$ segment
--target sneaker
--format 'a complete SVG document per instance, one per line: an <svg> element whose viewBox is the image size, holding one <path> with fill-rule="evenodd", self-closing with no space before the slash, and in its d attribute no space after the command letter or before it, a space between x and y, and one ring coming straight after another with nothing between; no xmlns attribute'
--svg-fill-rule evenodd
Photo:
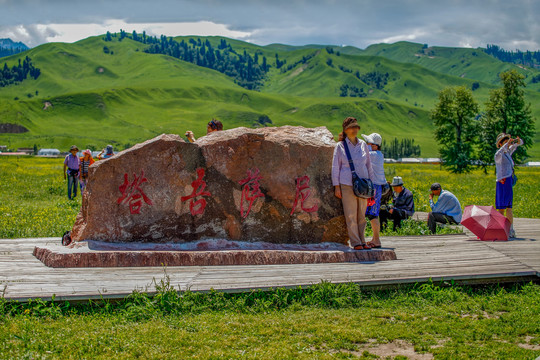
<svg viewBox="0 0 540 360"><path fill-rule="evenodd" d="M516 236L515 232L513 228L511 228L509 234L509 238L516 238Z"/></svg>

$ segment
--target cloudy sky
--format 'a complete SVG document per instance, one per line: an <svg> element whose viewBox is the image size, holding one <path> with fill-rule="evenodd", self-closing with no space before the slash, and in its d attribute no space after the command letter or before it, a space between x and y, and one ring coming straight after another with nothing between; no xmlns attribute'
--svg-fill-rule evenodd
<svg viewBox="0 0 540 360"><path fill-rule="evenodd" d="M0 0L0 38L7 37L33 47L46 42L72 42L91 36L120 30L146 32L152 35L221 35L248 41L258 44L282 43L295 45L320 44L351 45L362 48L374 43L390 43L403 40L442 46L484 47L488 44L497 44L507 49L540 50L540 1L534 0L364 0L152 0Z"/></svg>

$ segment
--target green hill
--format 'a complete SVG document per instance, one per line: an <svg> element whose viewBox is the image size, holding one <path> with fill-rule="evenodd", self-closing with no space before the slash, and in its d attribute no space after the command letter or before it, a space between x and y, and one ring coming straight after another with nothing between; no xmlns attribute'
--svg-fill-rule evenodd
<svg viewBox="0 0 540 360"><path fill-rule="evenodd" d="M401 62L417 64L434 71L442 73L480 81L492 84L500 84L498 74L502 72L514 69L521 73L528 78L528 87L532 90L540 90L540 83L531 83L531 80L534 75L540 74L538 70L514 64L503 62L487 54L480 48L475 49L471 48L437 47L428 47L422 44L406 42L399 42L392 44L381 44L371 45L360 53L363 55L380 56L397 61Z"/></svg>
<svg viewBox="0 0 540 360"><path fill-rule="evenodd" d="M321 45L297 47L282 45L259 46L235 40L225 39L235 51L266 57L271 66L260 91L251 91L236 85L233 79L219 72L168 56L144 53L148 45L129 39L104 41L102 37L92 37L73 44L49 43L1 60L13 66L21 57L29 56L35 66L41 68L41 76L36 80L25 80L20 84L0 88L0 122L23 125L29 132L14 134L0 134L0 144L13 148L27 146L66 148L73 143L79 146L100 148L111 142L121 149L164 132L183 134L187 130L194 130L196 137L204 134L206 122L214 116L223 121L226 129L238 126L291 125L315 126L326 125L335 135L339 132L343 118L351 115L360 119L363 133L378 131L386 138L414 138L421 147L423 156L437 156L432 126L428 116L439 91L446 86L455 85L471 86L476 80L480 86L474 93L479 101L485 101L494 84L487 75L482 79L457 76L442 65L437 69L421 64L393 60L391 56L370 53L375 49L360 50L353 48L326 47ZM540 92L527 91L528 100L538 105ZM224 37L208 37L209 42L216 48ZM540 147L537 143L531 152L534 158L540 158ZM276 53L284 65L276 69ZM348 95L363 95L342 97L344 84L348 89ZM177 37L177 41L188 40L195 37ZM538 124L539 114L537 105L534 109ZM352 88L363 91L353 94Z"/></svg>

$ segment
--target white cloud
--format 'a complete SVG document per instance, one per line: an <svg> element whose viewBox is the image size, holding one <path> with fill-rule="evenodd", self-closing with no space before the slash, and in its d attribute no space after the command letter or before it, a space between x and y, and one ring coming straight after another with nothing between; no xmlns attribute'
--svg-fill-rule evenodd
<svg viewBox="0 0 540 360"><path fill-rule="evenodd" d="M194 35L207 36L224 36L237 39L248 40L251 35L251 32L230 30L228 26L208 21L188 22L139 23L127 23L126 21L118 19L111 19L100 24L96 23L80 24L42 24L22 25L0 28L0 38L5 37L10 38L15 41L21 41L32 47L47 42L75 42L88 37L105 34L107 31L116 32L122 29L128 32L136 31L141 34L144 30L148 35L157 36L164 34L168 36Z"/></svg>
<svg viewBox="0 0 540 360"><path fill-rule="evenodd" d="M0 37L9 37L32 46L49 41L75 41L89 36L102 34L108 30L146 31L155 35L220 35L249 41L263 45L275 42L294 45L313 44L348 44L362 48L371 44L383 42L410 41L432 45L449 46L469 45L475 47L497 44L507 49L538 50L540 42L540 22L536 19L540 13L540 0L491 0L487 1L453 0L269 0L154 0L150 2L143 0L0 0Z"/></svg>
<svg viewBox="0 0 540 360"><path fill-rule="evenodd" d="M413 33L408 34L404 34L392 36L377 40L374 41L374 43L393 43L401 41L414 41L426 35L426 32L422 30L418 29L417 29L412 32Z"/></svg>

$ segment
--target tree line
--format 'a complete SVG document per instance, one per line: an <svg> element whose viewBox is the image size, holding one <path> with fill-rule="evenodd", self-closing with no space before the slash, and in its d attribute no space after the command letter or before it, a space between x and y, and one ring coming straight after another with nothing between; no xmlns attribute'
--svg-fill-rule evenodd
<svg viewBox="0 0 540 360"><path fill-rule="evenodd" d="M540 51L522 51L518 50L512 51L508 51L502 48L497 45L488 44L486 49L484 51L488 54L502 61L511 63L520 64L531 67L535 67L540 65Z"/></svg>
<svg viewBox="0 0 540 360"><path fill-rule="evenodd" d="M37 79L41 73L40 69L35 67L32 63L31 59L27 55L22 62L20 58L17 65L10 67L5 62L3 67L0 71L0 87L4 87L13 84L17 84L25 80L29 76L34 79Z"/></svg>
<svg viewBox="0 0 540 360"><path fill-rule="evenodd" d="M514 138L519 136L524 142L513 155L517 163L524 162L528 156L527 151L532 145L535 132L534 120L531 114L530 104L526 103L524 97L525 77L515 70L500 73L502 87L491 91L490 96L485 105L485 111L481 112L478 104L474 98L471 90L463 86L445 88L438 94L438 102L430 115L435 127L435 137L439 144L439 151L444 165L453 172L460 173L470 171L472 167L476 165L480 166L486 171L488 166L494 163L494 155L497 150L495 142L498 134L502 132L510 134Z"/></svg>
<svg viewBox="0 0 540 360"><path fill-rule="evenodd" d="M130 35L121 29L119 37L119 41L128 38L141 43L150 45L143 51L150 54L160 54L169 56L204 67L218 71L234 79L235 83L247 89L254 90L258 90L263 83L266 73L269 71L270 67L265 56L260 56L257 52L252 56L245 51L239 53L233 49L231 45L223 38L215 48L207 38L204 42L200 38L194 39L192 38L187 41L183 40L179 42L170 37L162 35L158 38L155 36L147 36L145 32L138 34L134 31ZM112 41L112 37L117 37L116 33L114 34L107 32L104 41Z"/></svg>
<svg viewBox="0 0 540 360"><path fill-rule="evenodd" d="M395 138L389 142L383 140L381 146L381 151L385 158L389 158L396 159L410 157L420 157L421 153L420 145L414 144L414 139L405 138L400 140Z"/></svg>
<svg viewBox="0 0 540 360"><path fill-rule="evenodd" d="M381 90L387 85L390 76L389 72L382 72L375 70L370 72L362 73L359 71L354 72L354 76L372 88ZM344 97L349 96L356 97L362 97L367 96L363 91L363 89L358 89L362 91L355 91L354 87L344 84L340 88L340 96ZM352 74L353 70L339 64L338 68L343 72Z"/></svg>

